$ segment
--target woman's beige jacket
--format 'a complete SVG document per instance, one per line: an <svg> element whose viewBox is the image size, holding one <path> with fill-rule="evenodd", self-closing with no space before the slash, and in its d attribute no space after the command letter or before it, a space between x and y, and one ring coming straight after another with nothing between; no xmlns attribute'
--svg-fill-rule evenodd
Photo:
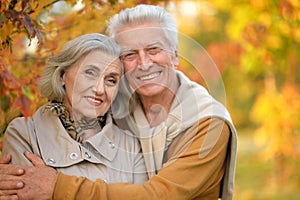
<svg viewBox="0 0 300 200"><path fill-rule="evenodd" d="M82 176L94 181L98 178L100 178L108 183L122 182L137 183L143 183L148 179L143 158L138 140L130 132L122 130L112 123L112 119L109 114L105 127L99 133L87 139L85 143L81 144L71 138L62 125L59 118L50 112L43 112L44 106L36 112L32 118L26 119L22 117L14 119L9 125L4 135L3 150L4 155L8 153L12 155L12 164L31 165L31 163L27 160L23 154L25 150L32 152L42 157L46 164L53 167L58 171L69 175Z"/></svg>

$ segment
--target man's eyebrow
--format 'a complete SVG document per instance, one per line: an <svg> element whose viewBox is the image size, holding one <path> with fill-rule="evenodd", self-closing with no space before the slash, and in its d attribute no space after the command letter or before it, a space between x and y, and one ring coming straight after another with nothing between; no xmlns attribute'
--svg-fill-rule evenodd
<svg viewBox="0 0 300 200"><path fill-rule="evenodd" d="M129 48L123 48L125 49L121 49L121 54L123 52L134 51L137 49Z"/></svg>
<svg viewBox="0 0 300 200"><path fill-rule="evenodd" d="M157 41L147 44L145 47L142 48L147 48L153 46L158 45L162 46L162 43ZM123 52L134 51L135 51L139 48L133 49L135 48L124 48L120 50Z"/></svg>

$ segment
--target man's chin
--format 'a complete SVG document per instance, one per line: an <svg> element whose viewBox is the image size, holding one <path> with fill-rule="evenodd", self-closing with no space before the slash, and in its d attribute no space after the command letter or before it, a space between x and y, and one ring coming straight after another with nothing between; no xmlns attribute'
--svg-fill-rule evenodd
<svg viewBox="0 0 300 200"><path fill-rule="evenodd" d="M162 93L160 92L164 89L161 85L153 84L146 84L148 85L143 85L143 86L138 88L136 91L137 94L144 96L153 96L157 94Z"/></svg>

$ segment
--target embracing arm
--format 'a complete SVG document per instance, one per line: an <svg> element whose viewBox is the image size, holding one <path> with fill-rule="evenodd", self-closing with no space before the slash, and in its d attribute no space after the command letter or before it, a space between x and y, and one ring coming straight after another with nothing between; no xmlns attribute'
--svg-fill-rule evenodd
<svg viewBox="0 0 300 200"><path fill-rule="evenodd" d="M0 194L0 199L13 200L18 198L16 194L16 190L21 188L24 186L23 182L19 181L18 179L20 175L24 174L25 171L19 166L9 164L11 160L11 155L7 154L9 155L3 155L0 159L0 190L2 191Z"/></svg>
<svg viewBox="0 0 300 200"><path fill-rule="evenodd" d="M79 177L68 176L61 173L57 174L53 168L41 165L38 167L28 167L25 174L20 178L26 185L21 189L16 191L19 196L24 198L39 199L50 199L52 190L54 189L52 199L99 199L103 200L108 199L120 199L121 196L124 199L142 199L140 200L150 199L218 199L221 181L225 170L225 160L227 152L228 141L230 137L230 132L227 125L221 120L217 119L209 119L201 122L188 130L194 136L193 141L187 145L183 145L185 150L181 153L181 148L176 145L169 148L173 148L174 153L170 153L168 161L158 174L144 184L131 184L125 183L107 184L99 178L95 183L85 178ZM178 140L185 140L184 136ZM212 146L209 141L214 141ZM226 197L223 199L232 199ZM208 145L205 145L208 140ZM1 192L7 192L6 190ZM176 159L177 154L179 155Z"/></svg>
<svg viewBox="0 0 300 200"><path fill-rule="evenodd" d="M7 200L23 199L42 200L51 199L55 182L57 177L57 172L51 167L46 166L42 159L35 155L25 151L24 155L33 165L35 167L29 167L9 164L11 156L7 155L3 156L0 160L0 199Z"/></svg>
<svg viewBox="0 0 300 200"><path fill-rule="evenodd" d="M175 153L171 152L167 162L157 175L153 177L143 185L139 184L118 183L114 184L107 184L100 179L95 182L92 182L85 178L68 176L61 173L58 174L53 196L56 199L99 199L103 200L108 199L118 199L121 197L125 199L142 199L140 200L150 199L218 199L221 182L225 169L225 161L227 153L227 149L230 133L228 126L221 119L207 119L192 127L186 131L193 135L193 140L187 145L183 145L184 151L180 152L182 148L174 147ZM177 144L182 144L179 140ZM184 137L178 139L184 139ZM89 191L88 195L86 191Z"/></svg>

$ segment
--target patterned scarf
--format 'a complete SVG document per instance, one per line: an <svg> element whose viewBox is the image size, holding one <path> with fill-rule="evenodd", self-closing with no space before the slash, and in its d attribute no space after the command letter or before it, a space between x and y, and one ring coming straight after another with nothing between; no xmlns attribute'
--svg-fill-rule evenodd
<svg viewBox="0 0 300 200"><path fill-rule="evenodd" d="M58 116L62 124L71 137L75 140L81 143L85 140L85 135L84 130L91 129L97 129L97 132L101 130L105 124L106 120L106 115L97 117L98 118L88 120L84 119L78 121L74 121L70 115L70 114L64 105L60 102L53 101L46 105L45 108L44 112L50 111L51 112L56 116Z"/></svg>

